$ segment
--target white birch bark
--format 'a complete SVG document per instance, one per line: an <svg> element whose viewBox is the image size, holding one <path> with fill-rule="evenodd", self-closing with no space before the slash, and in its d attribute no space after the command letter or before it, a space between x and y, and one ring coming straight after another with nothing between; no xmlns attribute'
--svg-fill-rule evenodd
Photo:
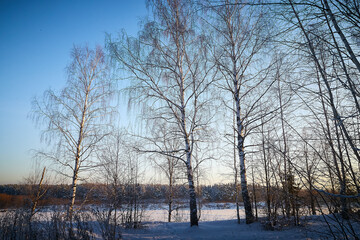
<svg viewBox="0 0 360 240"><path fill-rule="evenodd" d="M244 203L246 222L248 224L252 223L254 220L253 212L252 211L251 202L248 191L248 187L246 173L245 159L244 142L244 128L241 117L241 112L239 95L237 85L238 84L233 84L235 85L237 89L235 93L234 99L236 104L236 111L237 133L238 131L237 140L237 146L239 157L240 169L241 189L243 201ZM234 83L238 82L234 81Z"/></svg>

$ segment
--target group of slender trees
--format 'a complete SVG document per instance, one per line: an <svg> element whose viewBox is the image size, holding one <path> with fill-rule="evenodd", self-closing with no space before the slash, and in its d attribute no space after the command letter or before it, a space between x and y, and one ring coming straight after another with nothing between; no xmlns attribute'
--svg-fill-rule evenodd
<svg viewBox="0 0 360 240"><path fill-rule="evenodd" d="M255 193L249 189L249 170L253 183L265 186L266 214L273 225L278 215L294 218L295 224L299 223L300 203L299 189L307 191L311 214L317 214L325 202L333 213L340 212L343 219L352 217L352 205L359 204L360 132L359 82L360 70L359 56L360 38L360 3L356 0L305 0L253 1L227 0L221 1L153 0L148 2L150 15L142 25L137 36L128 36L124 31L115 37L108 35L105 46L107 57L101 48L75 47L72 53L73 62L68 68L68 85L60 92L46 91L42 100L34 100L33 117L45 126L44 137L53 143L54 149L49 152L39 152L40 156L51 160L70 170L61 172L73 180L68 217L72 223L77 184L83 171L99 167L104 181L109 182L110 214L119 207L118 190L125 178L135 187L139 176L137 159L143 157L153 162L165 175L169 186L168 201L170 222L174 198L173 186L177 183L187 181L191 226L198 225L199 217L197 195L202 164L205 160L231 162L236 200L240 199L239 184L247 223L252 223L255 219L252 203ZM141 131L127 135L128 140L121 139L125 134L114 127L114 104L115 85L110 73L110 67L121 71L128 86L123 91L129 99L129 106L136 106L141 116Z"/></svg>

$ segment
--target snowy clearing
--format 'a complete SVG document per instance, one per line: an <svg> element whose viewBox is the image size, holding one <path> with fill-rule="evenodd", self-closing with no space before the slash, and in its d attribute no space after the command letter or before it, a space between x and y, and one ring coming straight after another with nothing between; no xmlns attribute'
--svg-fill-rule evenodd
<svg viewBox="0 0 360 240"><path fill-rule="evenodd" d="M306 227L302 226L298 227L289 227L286 229L275 231L265 230L260 222L258 222L248 225L243 222L237 225L236 220L224 220L222 221L214 221L200 222L198 227L190 227L190 224L185 222L177 223L151 222L145 223L143 229L125 229L123 232L123 239L130 239L128 240L138 239L198 239L196 240L205 239L229 240L234 239L313 239L321 239L325 237L325 235L321 235L314 231L313 227L310 226Z"/></svg>
<svg viewBox="0 0 360 240"><path fill-rule="evenodd" d="M267 229L265 217L260 217L258 222L249 225L245 224L243 207L240 208L241 224L237 224L235 205L230 203L210 203L204 205L201 214L200 222L198 227L190 227L189 218L189 210L184 208L179 208L177 214L173 213L173 222L170 223L166 222L167 216L167 212L164 204L157 204L149 205L143 211L143 218L139 228L135 229L121 227L121 235L124 240L146 239L194 239L198 240L205 239L229 240L234 239L284 239L288 240L293 239L342 239L344 235L339 224L336 220L343 221L338 215L316 216L305 216L300 218L300 226L294 226L292 220L284 220L279 216L277 223L274 227L274 230ZM101 220L91 211L98 207L92 205L81 211L82 216L83 226L89 225L85 231L90 231L90 239L103 239L101 231ZM64 215L65 211L60 209L52 208L43 208L36 216L34 221L44 228L51 225L52 217L58 214ZM352 225L357 235L360 235L360 223L352 221ZM106 212L107 209L98 206L101 212ZM0 212L0 216L5 217L6 212ZM332 235L329 229L329 225L331 227ZM349 235L349 239L354 239ZM342 225L346 228L347 224Z"/></svg>

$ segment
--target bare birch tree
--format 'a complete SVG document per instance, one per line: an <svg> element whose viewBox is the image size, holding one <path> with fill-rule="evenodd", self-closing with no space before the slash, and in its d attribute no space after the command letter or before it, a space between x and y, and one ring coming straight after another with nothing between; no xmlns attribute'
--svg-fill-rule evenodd
<svg viewBox="0 0 360 240"><path fill-rule="evenodd" d="M247 134L246 129L249 123L253 123L260 119L253 113L257 111L260 98L265 95L269 89L269 85L264 85L266 79L260 74L261 70L255 68L258 54L268 40L268 35L260 33L263 28L261 14L249 8L240 1L226 1L221 2L214 6L210 3L210 7L216 15L217 20L212 25L216 32L217 39L216 46L217 50L215 56L215 60L219 70L224 81L222 87L231 93L235 106L234 110L236 117L237 154L239 155L241 187L246 216L246 223L252 223L254 219L248 190L245 163L245 148L244 141ZM264 88L259 91L262 86Z"/></svg>
<svg viewBox="0 0 360 240"><path fill-rule="evenodd" d="M146 22L142 29L138 38L131 38L124 35L118 42L109 40L109 48L113 56L129 74L134 84L129 90L130 97L138 102L142 102L144 107L143 116L147 116L147 126L151 127L152 121L162 120L166 122L169 127L168 131L175 138L181 138L184 145L180 148L169 151L165 149L159 150L152 144L149 149L142 149L150 153L155 152L171 157L175 157L185 164L190 200L190 226L198 225L197 200L194 183L193 162L193 153L194 145L211 120L210 113L207 109L208 100L206 95L213 80L210 75L213 70L206 59L207 53L207 38L195 27L197 23L191 1L180 1L176 0L168 1L155 0L148 2L154 14L154 20Z"/></svg>
<svg viewBox="0 0 360 240"><path fill-rule="evenodd" d="M71 178L71 192L68 213L69 222L72 223L77 186L81 172L87 170L97 165L94 161L94 152L102 141L110 132L109 127L106 123L110 114L113 110L108 103L113 90L109 75L108 68L102 48L98 45L95 50L86 47L76 47L75 45L71 53L72 63L67 67L68 77L67 85L58 93L52 90L47 90L41 100L35 99L33 102L33 117L39 124L45 126L42 137L50 144L54 144L54 150L47 152L39 152L39 156L53 161L71 171L69 174L67 171L61 173ZM72 234L71 227L68 234Z"/></svg>

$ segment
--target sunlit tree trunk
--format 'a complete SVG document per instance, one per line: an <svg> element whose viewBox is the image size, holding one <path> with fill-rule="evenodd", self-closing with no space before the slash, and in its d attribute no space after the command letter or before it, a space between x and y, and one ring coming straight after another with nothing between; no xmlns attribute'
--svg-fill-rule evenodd
<svg viewBox="0 0 360 240"><path fill-rule="evenodd" d="M253 212L252 211L251 202L248 191L248 187L246 173L245 161L244 142L244 128L241 116L240 100L239 95L238 86L238 82L237 78L234 82L235 93L234 98L236 106L236 110L237 136L237 148L239 157L240 169L241 189L244 206L246 217L246 223L252 223L254 220Z"/></svg>

